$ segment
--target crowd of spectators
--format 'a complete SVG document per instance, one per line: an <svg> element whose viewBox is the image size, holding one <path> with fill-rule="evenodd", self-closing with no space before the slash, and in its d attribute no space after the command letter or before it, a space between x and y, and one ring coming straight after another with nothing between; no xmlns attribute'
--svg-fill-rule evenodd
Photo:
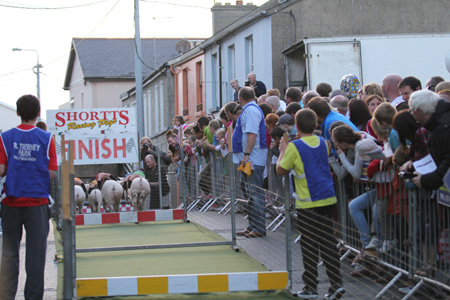
<svg viewBox="0 0 450 300"><path fill-rule="evenodd" d="M436 264L436 238L444 224L441 218L444 207L438 203L435 191L443 187L443 178L450 165L450 83L439 77L432 77L426 83L423 90L420 80L413 76L403 78L394 74L387 74L380 84L369 83L362 86L354 74L343 75L339 89L334 90L329 83L319 83L315 90L303 91L296 87L290 87L285 92L283 101L280 91L275 88L267 90L263 82L256 81L256 75L252 72L243 88L234 78L230 83L235 91L234 99L224 105L217 115L201 116L196 122L186 125L182 116L175 116L172 129L166 133L171 162L179 167L184 163L186 170L192 169L198 158L203 156L205 162L198 174L202 197L211 198L211 161L209 153L225 158L230 151L236 168L243 171L236 173L247 188L243 194L248 198L247 213L249 226L235 234L252 238L266 237L265 217L274 200L267 196L267 177L271 180L272 192L282 197L284 190L290 188L293 206L301 209L303 199L293 196L302 194L291 185L283 181L275 171L284 134L288 136L289 141L297 141L300 137L298 120L299 112L312 111L317 121L313 134L324 139L329 150L328 167L337 185L342 184L348 200L346 207L361 240L357 243L363 256L371 251L388 254L395 249L400 250L405 243L399 239L401 229L392 224L399 220L406 222L417 219L414 236L402 235L405 240L419 239L423 247L415 254L421 257L416 274L429 275ZM417 218L409 215L406 202L407 194L399 176L406 172L413 177L406 187L421 199L421 208L416 209ZM436 167L427 173L415 168L417 162L431 157ZM351 274L357 276L363 267L357 257L352 265L356 268ZM366 185L363 193L354 193L350 187L355 184ZM186 177L188 189L193 184L195 175ZM222 173L226 174L226 167L222 166Z"/></svg>

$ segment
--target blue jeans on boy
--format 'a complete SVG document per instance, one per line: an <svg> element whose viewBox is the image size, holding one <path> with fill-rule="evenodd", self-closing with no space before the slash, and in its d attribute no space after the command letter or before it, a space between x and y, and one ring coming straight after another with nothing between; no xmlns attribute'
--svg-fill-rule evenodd
<svg viewBox="0 0 450 300"><path fill-rule="evenodd" d="M370 208L372 208L376 201L377 197L377 190L373 189L363 194L352 200L349 204L349 210L355 224L360 234L361 241L363 242L363 247L367 246L371 240L371 236L368 223L365 217L364 213Z"/></svg>

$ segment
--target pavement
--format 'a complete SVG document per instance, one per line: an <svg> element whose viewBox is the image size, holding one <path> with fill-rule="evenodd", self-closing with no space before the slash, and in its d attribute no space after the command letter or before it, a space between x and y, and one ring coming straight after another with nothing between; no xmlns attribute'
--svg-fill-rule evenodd
<svg viewBox="0 0 450 300"><path fill-rule="evenodd" d="M57 299L57 265L53 262L55 255L56 251L55 242L53 231L53 227L50 222L50 230L48 238L47 247L47 252L45 272L44 300L53 300ZM18 288L15 300L24 300L24 288L26 279L25 266L26 235L26 231L24 229L24 234L21 242L20 249L20 267ZM0 254L2 247L2 243L0 243Z"/></svg>

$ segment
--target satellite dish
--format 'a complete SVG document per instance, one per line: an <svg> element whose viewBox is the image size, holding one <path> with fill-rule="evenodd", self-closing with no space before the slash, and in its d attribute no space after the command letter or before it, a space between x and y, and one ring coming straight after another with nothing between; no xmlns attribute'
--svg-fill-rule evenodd
<svg viewBox="0 0 450 300"><path fill-rule="evenodd" d="M449 51L446 56L445 61L446 68L449 73L450 73L450 51Z"/></svg>
<svg viewBox="0 0 450 300"><path fill-rule="evenodd" d="M176 43L176 50L179 54L183 54L191 50L191 43L185 39L183 40L181 40Z"/></svg>

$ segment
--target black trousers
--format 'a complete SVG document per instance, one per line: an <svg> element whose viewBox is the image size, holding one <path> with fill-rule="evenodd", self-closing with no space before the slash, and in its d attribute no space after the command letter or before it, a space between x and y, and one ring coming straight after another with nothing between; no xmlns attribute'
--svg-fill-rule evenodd
<svg viewBox="0 0 450 300"><path fill-rule="evenodd" d="M326 272L331 284L342 284L342 278L340 272L340 263L338 251L336 247L337 242L333 234L333 216L335 205L306 209L297 209L297 213L299 229L302 236L300 242L303 259L304 271L302 278L305 285L315 290L317 289L318 281L317 282L318 272L319 254L324 263L326 268Z"/></svg>
<svg viewBox="0 0 450 300"><path fill-rule="evenodd" d="M3 244L0 273L0 299L14 299L17 291L19 268L19 255L20 245L24 227L26 231L26 251L25 268L27 275L24 294L26 300L42 299L44 292L44 274L47 245L47 239L49 231L49 225L50 211L48 205L29 207L10 207L2 205L1 212L1 216L3 231Z"/></svg>

